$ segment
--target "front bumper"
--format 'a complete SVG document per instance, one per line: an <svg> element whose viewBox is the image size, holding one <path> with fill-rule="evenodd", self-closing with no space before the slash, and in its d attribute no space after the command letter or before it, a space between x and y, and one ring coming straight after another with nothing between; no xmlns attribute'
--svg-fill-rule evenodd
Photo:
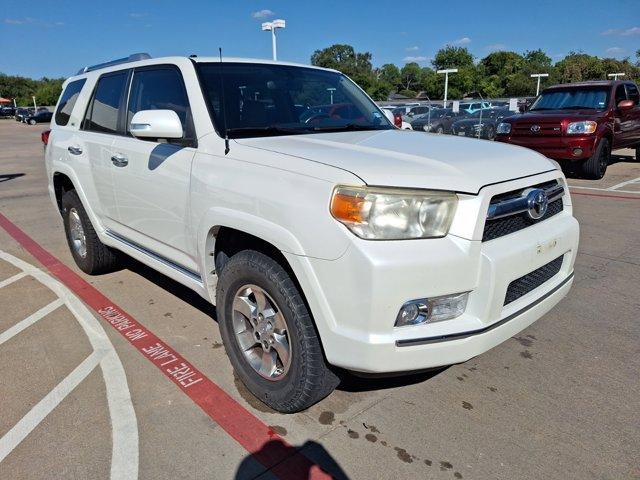
<svg viewBox="0 0 640 480"><path fill-rule="evenodd" d="M529 325L552 308L570 289L578 243L578 222L572 217L569 197L564 212L529 228L486 242L449 235L440 239L384 242L366 241L353 237L353 244L341 258L331 261L287 255L306 296L316 321L327 359L333 365L361 372L377 373L410 371L452 364L465 361L504 341ZM407 300L453 294L470 291L466 312L455 319L424 325L405 327L393 327L399 309ZM563 255L561 270L545 283L508 305L504 305L507 288L512 281Z"/></svg>
<svg viewBox="0 0 640 480"><path fill-rule="evenodd" d="M552 159L559 160L581 161L591 157L596 147L597 139L594 135L584 136L523 136L497 135L495 139L497 141L529 148L534 150ZM580 149L582 152L576 156L576 149Z"/></svg>

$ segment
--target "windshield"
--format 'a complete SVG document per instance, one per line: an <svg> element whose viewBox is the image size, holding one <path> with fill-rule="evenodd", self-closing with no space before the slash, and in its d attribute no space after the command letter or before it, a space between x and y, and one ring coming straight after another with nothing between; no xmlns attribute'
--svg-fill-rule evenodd
<svg viewBox="0 0 640 480"><path fill-rule="evenodd" d="M577 88L554 90L543 92L536 100L530 109L531 111L538 110L591 109L603 109L607 107L609 99L610 89L607 87L593 87L589 88Z"/></svg>
<svg viewBox="0 0 640 480"><path fill-rule="evenodd" d="M326 132L331 131L391 129L395 128L373 102L351 81L340 73L302 67L266 64L232 63L199 63L198 67L203 88L215 124L219 133L234 138ZM224 102L226 113L226 132L221 98L222 86L224 86Z"/></svg>

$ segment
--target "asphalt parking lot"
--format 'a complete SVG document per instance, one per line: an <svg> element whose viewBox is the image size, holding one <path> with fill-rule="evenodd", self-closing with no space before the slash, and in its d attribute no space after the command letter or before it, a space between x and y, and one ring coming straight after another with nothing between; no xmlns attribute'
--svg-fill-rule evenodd
<svg viewBox="0 0 640 480"><path fill-rule="evenodd" d="M350 377L330 396L307 411L293 415L276 414L252 398L235 378L223 349L213 307L174 282L131 260L123 271L96 277L85 276L76 268L67 247L60 218L48 198L40 137L44 125L31 126L0 120L0 439L0 479L177 478L191 479L308 478L321 478L320 467L340 479L640 479L640 248L640 165L629 151L618 151L603 181L571 180L574 209L581 226L581 242L573 290L555 309L520 334L478 358L435 372L397 379L362 380Z"/></svg>

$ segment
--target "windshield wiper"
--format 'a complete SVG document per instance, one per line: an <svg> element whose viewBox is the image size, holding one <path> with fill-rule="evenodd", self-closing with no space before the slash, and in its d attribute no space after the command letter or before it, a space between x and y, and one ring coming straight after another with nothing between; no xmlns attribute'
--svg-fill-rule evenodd
<svg viewBox="0 0 640 480"><path fill-rule="evenodd" d="M229 128L226 130L227 134L231 134L235 137L236 135L244 136L278 134L298 134L307 133L309 129L307 128L299 128L285 127L270 125L271 126L255 127L241 127Z"/></svg>
<svg viewBox="0 0 640 480"><path fill-rule="evenodd" d="M315 126L311 128L314 131L324 132L329 131L353 131L376 130L384 130L391 129L391 127L388 128L383 125L379 126L369 125L361 125L353 123L350 123L342 125L320 126Z"/></svg>
<svg viewBox="0 0 640 480"><path fill-rule="evenodd" d="M571 106L566 106L561 108L562 110L581 109L596 109L596 107L593 107L581 105L573 105Z"/></svg>

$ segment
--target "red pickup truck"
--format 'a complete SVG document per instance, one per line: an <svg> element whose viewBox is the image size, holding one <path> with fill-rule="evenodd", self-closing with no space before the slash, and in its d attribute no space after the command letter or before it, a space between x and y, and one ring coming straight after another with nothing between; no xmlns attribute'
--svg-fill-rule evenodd
<svg viewBox="0 0 640 480"><path fill-rule="evenodd" d="M636 148L636 159L640 159L640 93L635 83L627 81L592 81L578 83L557 85L546 89L539 95L527 112L506 118L498 125L496 140L533 149L567 166L577 167L581 174L587 178L598 179L604 177L612 149Z"/></svg>

